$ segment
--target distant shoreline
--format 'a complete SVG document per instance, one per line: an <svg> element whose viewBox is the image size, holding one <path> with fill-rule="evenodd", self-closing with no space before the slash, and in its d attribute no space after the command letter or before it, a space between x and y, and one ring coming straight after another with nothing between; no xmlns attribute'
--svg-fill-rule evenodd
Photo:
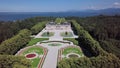
<svg viewBox="0 0 120 68"><path fill-rule="evenodd" d="M80 12L82 11L74 12L68 12L70 11L66 12L0 12L0 21L10 21L23 20L29 18L41 16L42 18L42 16L45 17L69 17L67 16L73 17L71 16L78 17L88 17L92 16L105 15L111 16L116 15L120 15L120 12L116 11L115 10L110 12L111 11L104 10L106 11L88 11Z"/></svg>

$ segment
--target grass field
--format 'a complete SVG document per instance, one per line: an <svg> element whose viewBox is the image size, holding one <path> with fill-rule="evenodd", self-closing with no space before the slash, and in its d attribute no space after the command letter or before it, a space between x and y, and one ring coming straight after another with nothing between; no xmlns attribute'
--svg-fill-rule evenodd
<svg viewBox="0 0 120 68"><path fill-rule="evenodd" d="M35 38L31 40L28 44L28 46L30 46L34 45L38 42L45 41L43 40L48 40L48 38Z"/></svg>
<svg viewBox="0 0 120 68"><path fill-rule="evenodd" d="M62 32L61 35L63 37L73 37L73 34L70 32Z"/></svg>
<svg viewBox="0 0 120 68"><path fill-rule="evenodd" d="M75 53L81 55L83 55L82 51L78 48L68 47L69 48L65 48L63 52L61 53L66 56L67 54L71 53Z"/></svg>
<svg viewBox="0 0 120 68"><path fill-rule="evenodd" d="M37 68L37 67L39 63L41 58L38 56L41 55L43 55L44 52L42 48L36 46L34 47L28 48L28 49L24 51L21 55L24 56L27 54L31 53L35 53L39 55L36 57L37 58L30 59L32 67L33 68Z"/></svg>
<svg viewBox="0 0 120 68"><path fill-rule="evenodd" d="M49 34L46 32L45 32L40 36L45 37L50 37L54 35L54 32L49 32Z"/></svg>

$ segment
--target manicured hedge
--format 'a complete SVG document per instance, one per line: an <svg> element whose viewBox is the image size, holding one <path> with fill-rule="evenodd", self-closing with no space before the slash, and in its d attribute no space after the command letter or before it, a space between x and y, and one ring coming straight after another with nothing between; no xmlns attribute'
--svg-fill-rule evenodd
<svg viewBox="0 0 120 68"><path fill-rule="evenodd" d="M30 41L30 37L31 33L29 30L25 29L21 30L18 34L11 38L7 40L5 40L2 44L1 42L0 49L0 54L7 54L11 55L15 54L18 50L25 46L26 46L26 44Z"/></svg>
<svg viewBox="0 0 120 68"><path fill-rule="evenodd" d="M83 27L78 24L75 20L72 20L72 24L77 31L79 38L78 40L80 44L81 45L85 48L90 51L93 56L97 56L101 54L101 55L104 54L105 54L105 52L100 46L98 42L92 38L92 37L87 31L83 29Z"/></svg>
<svg viewBox="0 0 120 68"><path fill-rule="evenodd" d="M46 23L48 22L46 21L42 21L44 22L41 22L33 26L31 29L32 34L34 35L38 33L42 30L44 29L42 28L44 28Z"/></svg>

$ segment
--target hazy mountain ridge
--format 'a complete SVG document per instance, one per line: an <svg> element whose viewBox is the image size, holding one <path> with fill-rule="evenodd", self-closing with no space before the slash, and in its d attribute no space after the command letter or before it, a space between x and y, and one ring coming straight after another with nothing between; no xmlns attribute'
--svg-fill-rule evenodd
<svg viewBox="0 0 120 68"><path fill-rule="evenodd" d="M41 16L46 16L61 17L72 16L85 17L90 16L105 15L120 15L120 8L108 8L106 9L94 10L88 9L90 10L79 11L71 10L73 11L59 12L0 12L0 20L3 21L8 21L19 20L32 17Z"/></svg>

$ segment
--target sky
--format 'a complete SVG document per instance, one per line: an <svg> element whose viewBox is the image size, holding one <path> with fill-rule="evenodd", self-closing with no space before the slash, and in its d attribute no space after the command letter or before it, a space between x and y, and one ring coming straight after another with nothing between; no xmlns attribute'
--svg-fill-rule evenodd
<svg viewBox="0 0 120 68"><path fill-rule="evenodd" d="M57 12L72 11L79 11L91 9L97 10L101 9L110 8L120 8L120 0L0 0L0 12Z"/></svg>

